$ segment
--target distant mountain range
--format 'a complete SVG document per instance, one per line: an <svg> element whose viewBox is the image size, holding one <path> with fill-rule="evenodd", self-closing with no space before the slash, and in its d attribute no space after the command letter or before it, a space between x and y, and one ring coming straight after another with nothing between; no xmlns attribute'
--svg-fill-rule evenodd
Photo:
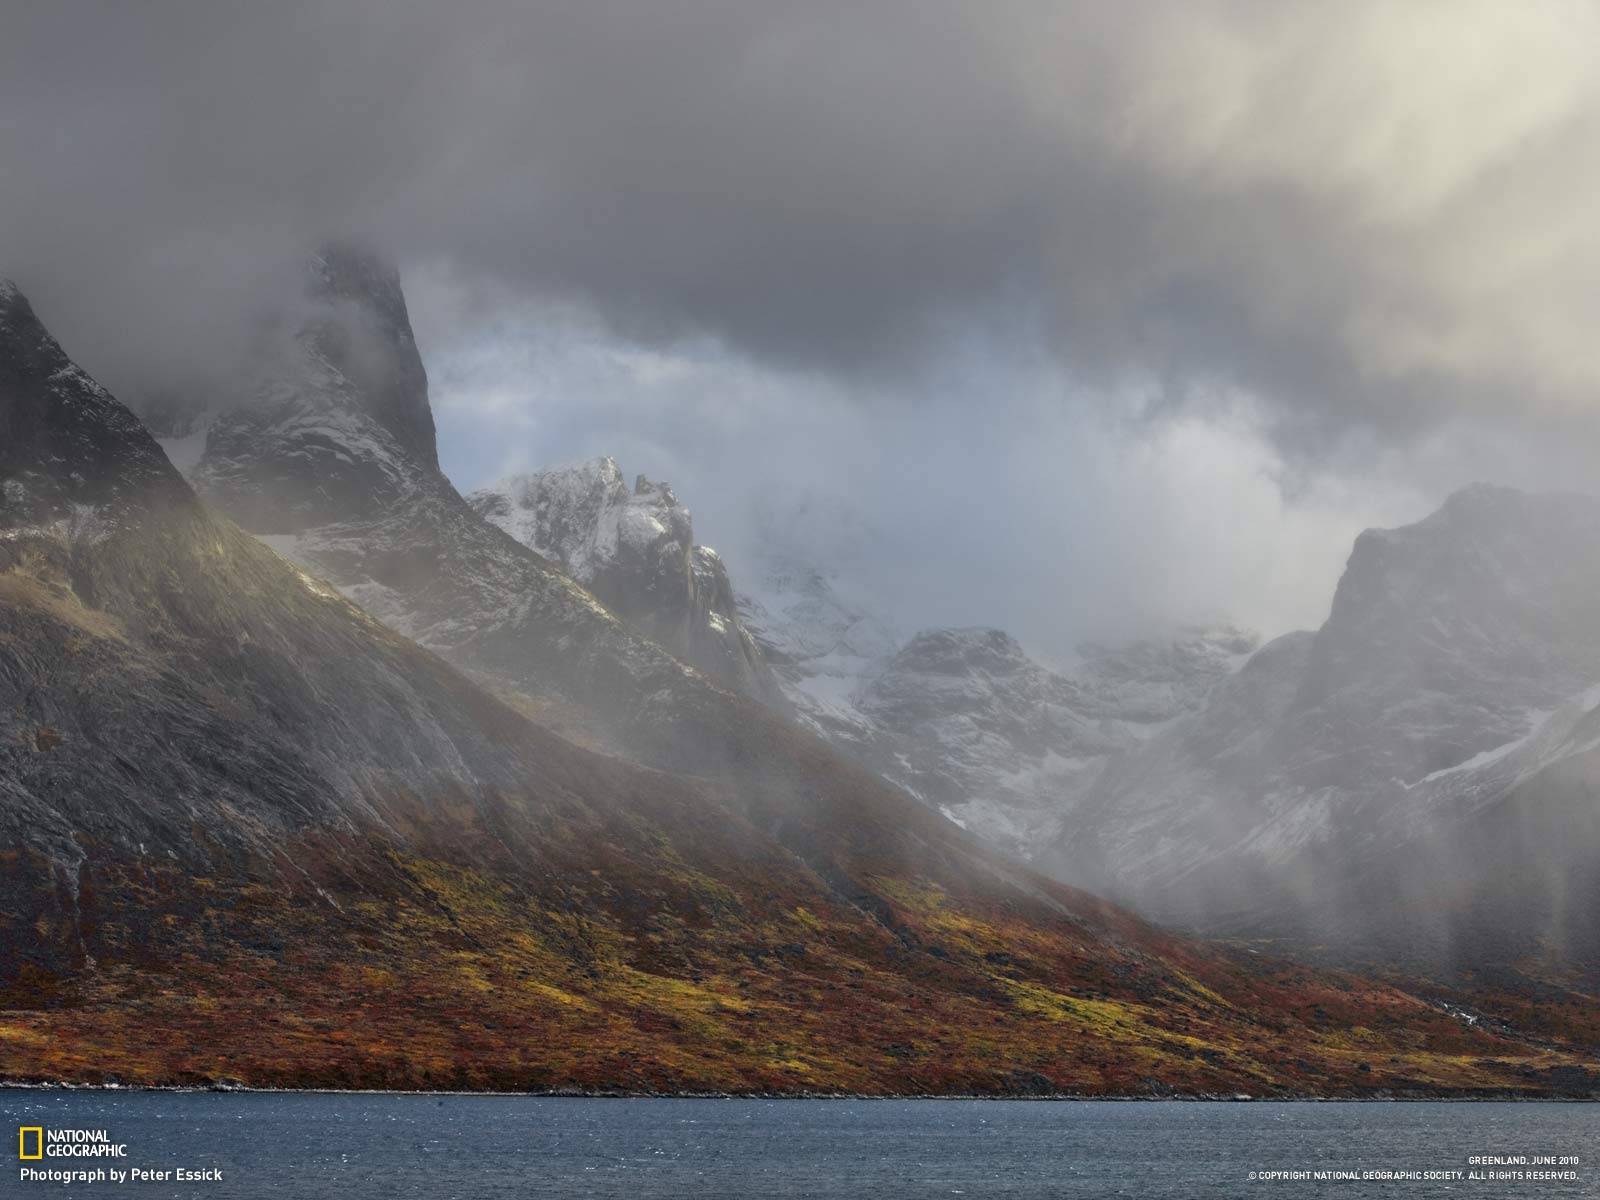
<svg viewBox="0 0 1600 1200"><path fill-rule="evenodd" d="M192 489L137 418L67 359L14 286L0 285L0 921L0 1077L98 1082L776 1092L1590 1094L1593 1031L1557 988L1543 1001L1313 969L1175 935L1020 865L803 728L761 681L795 666L746 655L785 636L731 605L664 488L599 489L632 555L594 555L610 541L552 534L549 505L507 532L459 494L438 470L425 380L395 272L369 253L332 247L309 270L306 313L249 371L245 396L197 417L184 437ZM1061 684L1030 669L1001 634L959 632L921 646L860 709L917 737L939 737L947 717L916 707L917 677L949 678L954 727L986 734L991 712L1052 702ZM1231 683L1128 682L1136 654L1107 672L1107 720L1155 725ZM1020 721L997 731L1030 754L1077 727ZM654 592L593 569L619 614L578 581L587 568L616 563L661 584ZM1231 643L1200 637L1196 654L1223 674ZM723 649L747 665L717 677Z"/></svg>
<svg viewBox="0 0 1600 1200"><path fill-rule="evenodd" d="M1321 632L1288 634L1261 648L1255 635L1224 625L1118 647L1087 646L1071 671L1048 670L1000 629L927 629L909 637L836 571L777 558L756 563L749 587L734 579L739 615L801 722L894 784L1003 849L1067 881L1115 896L1153 915L1207 932L1268 938L1289 951L1430 970L1496 967L1540 974L1600 965L1600 641L1592 598L1600 581L1600 501L1476 485L1453 496L1438 513L1407 529L1363 533Z"/></svg>
<svg viewBox="0 0 1600 1200"><path fill-rule="evenodd" d="M745 602L746 623L770 653L801 718L897 784L1014 855L1073 883L1115 896L1157 917L1214 933L1265 937L1296 952L1428 969L1594 970L1600 961L1600 639L1593 597L1600 593L1600 502L1577 495L1533 495L1482 485L1463 490L1418 525L1359 537L1323 630L1288 634L1259 649L1253 635L1231 628L1198 629L1121 648L1088 647L1070 672L1049 671L999 629L936 629L901 640L889 620L837 601L838 578L816 569L785 567Z"/></svg>

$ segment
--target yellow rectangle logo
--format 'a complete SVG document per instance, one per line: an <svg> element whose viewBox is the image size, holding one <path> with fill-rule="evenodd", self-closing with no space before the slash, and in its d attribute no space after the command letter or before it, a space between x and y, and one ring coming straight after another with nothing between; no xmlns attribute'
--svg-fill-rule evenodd
<svg viewBox="0 0 1600 1200"><path fill-rule="evenodd" d="M19 1160L42 1160L42 1140L43 1130L41 1126L19 1128ZM33 1152L29 1154L27 1138L30 1133L34 1136L34 1145Z"/></svg>

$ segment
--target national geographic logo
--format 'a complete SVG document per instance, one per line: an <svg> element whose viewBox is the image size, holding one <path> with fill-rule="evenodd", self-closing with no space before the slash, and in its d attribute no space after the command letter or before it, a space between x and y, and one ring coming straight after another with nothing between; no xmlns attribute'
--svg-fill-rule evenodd
<svg viewBox="0 0 1600 1200"><path fill-rule="evenodd" d="M18 1158L23 1161L41 1161L45 1159L123 1158L127 1156L127 1144L113 1143L105 1129L47 1129L41 1126L24 1126L19 1128Z"/></svg>
<svg viewBox="0 0 1600 1200"><path fill-rule="evenodd" d="M107 1130L70 1128L60 1129L37 1126L20 1126L18 1135L19 1181L24 1184L71 1185L146 1183L221 1183L224 1175L221 1168L127 1164L128 1146L112 1140Z"/></svg>

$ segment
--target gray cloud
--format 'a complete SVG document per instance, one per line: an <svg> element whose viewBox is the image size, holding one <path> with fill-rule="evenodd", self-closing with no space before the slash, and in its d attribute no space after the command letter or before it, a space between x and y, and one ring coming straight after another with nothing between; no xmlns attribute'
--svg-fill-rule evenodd
<svg viewBox="0 0 1600 1200"><path fill-rule="evenodd" d="M1037 310L1075 370L1149 374L1171 402L1191 400L1196 383L1245 386L1275 408L1284 435L1319 435L1355 423L1411 431L1456 410L1523 407L1556 419L1588 415L1598 367L1587 351L1600 255L1587 213L1596 188L1598 16L1584 4L1046 4L721 2L425 5L374 1L348 5L28 4L13 7L0 53L0 150L8 180L0 206L8 262L106 343L134 296L183 323L219 309L184 304L198 277L220 291L306 236L357 229L375 232L407 259L439 255L510 288L582 298L633 339L711 333L760 359L833 371L902 368L952 321Z"/></svg>
<svg viewBox="0 0 1600 1200"><path fill-rule="evenodd" d="M1600 14L1574 2L1145 3L677 0L625 3L60 3L12 4L0 32L0 259L87 366L127 393L224 386L263 298L288 289L304 246L330 232L372 235L403 261L434 373L448 460L468 486L492 466L462 439L524 424L536 460L637 444L636 470L689 476L738 540L761 470L728 473L727 461L773 455L793 489L810 476L897 526L897 577L914 577L913 550L942 571L990 552L1017 581L1094 569L1107 595L1145 587L1229 600L1220 571L1279 589L1268 556L1313 538L1316 554L1290 559L1310 596L1359 520L1415 515L1420 494L1482 470L1542 478L1558 445L1571 475L1593 467L1600 239L1590 216L1600 176ZM914 497L964 459L1032 518L1005 534ZM1209 564L1166 481L1207 463L1237 552ZM683 385L574 368L579 350L593 363L653 354ZM772 446L821 447L829 435L862 443L829 469ZM1087 603L1078 617L1015 614L1022 627L1092 626L1117 605ZM1095 514L1109 506L1154 531L1119 547ZM551 307L586 314L543 335L529 323ZM691 396L690 387L731 389L735 401ZM1048 359L1060 376L1044 389L1030 383ZM969 616L984 588L950 602Z"/></svg>

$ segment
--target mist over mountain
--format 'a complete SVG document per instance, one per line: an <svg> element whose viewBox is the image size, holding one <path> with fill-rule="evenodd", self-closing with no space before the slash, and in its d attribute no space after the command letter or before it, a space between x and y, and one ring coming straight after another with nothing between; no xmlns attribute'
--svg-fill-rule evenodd
<svg viewBox="0 0 1600 1200"><path fill-rule="evenodd" d="M510 478L468 497L475 509L521 542L557 561L613 610L717 676L756 680L744 689L792 714L800 723L926 804L1008 852L1027 858L1062 835L1079 800L1111 760L1202 702L1212 685L1232 672L1258 644L1255 636L1225 625L1117 647L1086 645L1080 667L1067 675L1041 666L1001 629L931 628L907 637L866 596L847 596L850 584L835 572L776 555L756 562L750 587L732 578L716 553L694 545L688 513L670 490L641 476L630 493L613 459L604 459Z"/></svg>
<svg viewBox="0 0 1600 1200"><path fill-rule="evenodd" d="M740 614L801 722L883 777L1007 852L1165 918L1215 932L1269 936L1296 951L1366 961L1397 959L1431 970L1476 967L1559 969L1596 962L1592 937L1594 817L1582 734L1600 673L1589 600L1596 582L1596 502L1479 486L1464 490L1416 526L1361 535L1321 632L1285 634L1257 652L1258 638L1227 626L1117 647L1089 646L1069 671L1044 668L1000 629L927 629L906 637L866 600L845 601L838 573L774 558L741 590ZM574 525L583 546L608 522L595 508Z"/></svg>
<svg viewBox="0 0 1600 1200"><path fill-rule="evenodd" d="M527 698L566 709L589 736L622 744L633 756L659 763L721 763L736 755L722 740L733 719L726 695L619 620L559 567L486 521L438 470L426 387L395 274L364 250L333 245L316 260L308 292L317 301L330 277L340 280L337 308L317 309L261 369L251 396L212 415L190 475L202 496L288 556L329 580L375 616L419 643L517 690Z"/></svg>
<svg viewBox="0 0 1600 1200"><path fill-rule="evenodd" d="M1321 630L1287 635L1264 647L1201 708L1114 765L1097 784L1059 840L1057 868L1070 877L1130 899L1159 914L1216 929L1252 929L1374 956L1395 955L1434 962L1594 961L1596 777L1586 732L1599 701L1600 661L1593 597L1600 580L1600 502L1582 495L1535 495L1481 485L1463 490L1418 524L1360 535Z"/></svg>
<svg viewBox="0 0 1600 1200"><path fill-rule="evenodd" d="M742 718L728 739L764 737L764 769L719 782L641 769L554 736L199 501L128 411L67 360L14 288L0 289L0 420L8 434L0 488L0 818L10 833L0 875L7 952L0 962L8 1076L53 1081L419 1088L970 1091L998 1094L1222 1090L1582 1093L1594 1084L1574 1043L1477 1028L1443 1000L1353 976L1289 967L1166 935L1124 912L1016 866L937 815L664 656L690 717L722 703ZM340 409L343 424L305 424L336 393L312 388L304 405L282 410L269 446L326 446L330 430L358 429L382 449L401 445L381 406ZM551 659L619 656L624 674L639 665L630 635L588 599L603 634L555 639ZM350 485L306 499L312 476L300 476L282 504L248 508L308 528ZM1387 1058L1376 1073L1346 1049L1356 1025ZM542 562L508 538L510 562ZM984 1038L951 1040L951 1031L982 1025ZM297 480L293 453L274 478Z"/></svg>
<svg viewBox="0 0 1600 1200"><path fill-rule="evenodd" d="M0 131L15 182L0 199L5 261L84 365L142 413L176 392L224 392L254 345L260 308L301 295L303 248L330 233L367 232L398 259L432 382L444 469L464 492L516 473L607 454L692 498L700 534L735 562L764 498L783 511L807 492L846 499L889 531L868 581L917 627L995 625L1054 661L1085 639L1121 641L1224 615L1268 635L1318 626L1354 534L1413 521L1472 479L1583 490L1595 472L1590 132L1600 111L1591 13L1560 0L1415 10L1365 0L1325 11L1256 3L1151 3L1110 16L1102 4L1023 1L1000 16L949 3L754 7L686 0L669 11L471 0L462 14L403 12L372 0L341 0L336 10L283 14L29 6L1 47L4 110L32 116Z"/></svg>

